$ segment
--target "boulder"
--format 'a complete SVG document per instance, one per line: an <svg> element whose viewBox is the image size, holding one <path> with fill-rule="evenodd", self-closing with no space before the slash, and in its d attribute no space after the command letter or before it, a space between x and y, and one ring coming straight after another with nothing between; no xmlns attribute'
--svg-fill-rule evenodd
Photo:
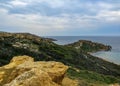
<svg viewBox="0 0 120 86"><path fill-rule="evenodd" d="M8 65L6 65L2 67L0 67L0 86L62 86L62 82L64 78L64 76L68 68L68 66L66 66L62 63L58 62L50 61L49 62L43 61L34 62L33 58L28 56L16 56L18 57L13 57L13 58Z"/></svg>

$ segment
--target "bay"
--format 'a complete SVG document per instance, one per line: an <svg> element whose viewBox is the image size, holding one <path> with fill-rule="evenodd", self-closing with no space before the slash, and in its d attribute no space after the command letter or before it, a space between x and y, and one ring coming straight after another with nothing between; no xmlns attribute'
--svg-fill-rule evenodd
<svg viewBox="0 0 120 86"><path fill-rule="evenodd" d="M93 55L103 59L114 63L120 65L120 36L49 36L49 38L52 38L58 40L53 42L57 43L55 44L63 45L75 42L79 40L92 40L90 41L101 43L107 45L111 45L112 46L112 50L110 51L106 51L108 52L104 51L93 53L91 54Z"/></svg>

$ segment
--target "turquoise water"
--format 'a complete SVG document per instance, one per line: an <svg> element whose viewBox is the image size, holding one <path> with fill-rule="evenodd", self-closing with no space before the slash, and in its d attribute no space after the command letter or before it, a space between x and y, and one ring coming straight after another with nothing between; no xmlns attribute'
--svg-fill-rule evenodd
<svg viewBox="0 0 120 86"><path fill-rule="evenodd" d="M115 63L120 65L120 52L110 51L112 52L107 51L109 52L100 51L102 52L93 53L92 55L96 56L108 61Z"/></svg>
<svg viewBox="0 0 120 86"><path fill-rule="evenodd" d="M52 38L58 40L54 42L60 45L62 45L71 43L75 42L79 40L90 40L94 42L97 42L102 43L106 45L111 45L112 46L112 50L107 52L102 51L100 52L93 53L92 55L94 55L100 58L104 58L102 59L112 62L116 64L119 64L120 66L120 36L116 37L111 37L113 36L109 37L97 36L53 36L49 37Z"/></svg>

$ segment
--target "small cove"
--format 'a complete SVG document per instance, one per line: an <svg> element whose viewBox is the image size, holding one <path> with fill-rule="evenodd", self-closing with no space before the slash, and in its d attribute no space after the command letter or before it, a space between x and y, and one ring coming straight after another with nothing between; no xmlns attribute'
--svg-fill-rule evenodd
<svg viewBox="0 0 120 86"><path fill-rule="evenodd" d="M94 53L91 54L93 55L103 59L114 63L120 65L120 37L118 36L114 37L110 36L106 37L108 36L102 37L104 36L49 36L49 37L57 40L58 41L53 41L57 44L62 45L71 43L75 42L79 40L89 40L95 42L101 43L107 45L111 45L112 46L112 50L110 51L102 51Z"/></svg>

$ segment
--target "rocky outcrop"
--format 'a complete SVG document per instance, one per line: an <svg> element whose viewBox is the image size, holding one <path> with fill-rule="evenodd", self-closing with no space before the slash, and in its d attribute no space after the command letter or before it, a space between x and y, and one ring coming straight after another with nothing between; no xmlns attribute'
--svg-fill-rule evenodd
<svg viewBox="0 0 120 86"><path fill-rule="evenodd" d="M67 77L65 77L62 82L62 86L78 86L78 82L80 81L76 80L73 80Z"/></svg>
<svg viewBox="0 0 120 86"><path fill-rule="evenodd" d="M64 76L68 67L63 64L59 62L49 61L51 62L38 61L40 62L34 62L33 58L32 57L24 56L16 56L18 57L13 57L13 58L9 64L2 67L0 67L0 86L62 86L62 81L64 78Z"/></svg>
<svg viewBox="0 0 120 86"><path fill-rule="evenodd" d="M79 41L69 44L68 44L65 46L72 47L73 47L79 50L81 50L87 52L91 52L104 51L108 51L112 49L113 48L109 45L106 45L99 43L86 40L79 40Z"/></svg>

